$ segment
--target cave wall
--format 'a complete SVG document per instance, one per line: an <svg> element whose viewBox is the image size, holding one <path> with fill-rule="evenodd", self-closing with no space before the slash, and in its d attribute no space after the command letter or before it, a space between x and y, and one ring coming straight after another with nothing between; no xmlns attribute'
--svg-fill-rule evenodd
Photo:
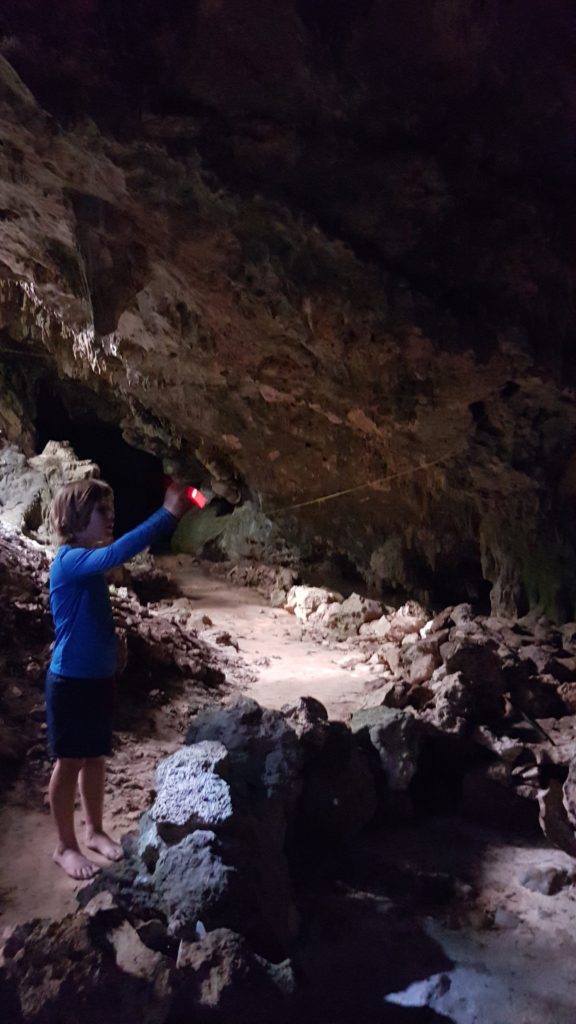
<svg viewBox="0 0 576 1024"><path fill-rule="evenodd" d="M113 414L127 441L188 468L202 464L215 491L233 502L250 495L268 513L356 486L353 493L274 517L308 553L344 555L377 588L444 600L479 596L483 580L491 583L494 608L517 612L537 603L560 619L575 615L573 499L575 453L573 271L576 79L573 67L574 16L569 3L424 0L363 0L355 5L312 0L143 3L69 0L50 12L37 0L0 10L0 191L0 430L26 447L34 446L37 395L43 389L80 385Z"/></svg>

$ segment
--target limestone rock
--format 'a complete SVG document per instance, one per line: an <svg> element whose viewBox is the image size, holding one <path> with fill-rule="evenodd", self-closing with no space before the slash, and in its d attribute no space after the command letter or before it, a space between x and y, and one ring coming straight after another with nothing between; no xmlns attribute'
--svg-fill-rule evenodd
<svg viewBox="0 0 576 1024"><path fill-rule="evenodd" d="M502 669L495 642L489 638L458 637L440 646L440 652L448 674L460 673L479 690L487 691L489 701L494 693L502 692L503 688Z"/></svg>
<svg viewBox="0 0 576 1024"><path fill-rule="evenodd" d="M50 441L41 454L29 459L13 445L0 445L0 519L27 532L40 533L43 539L49 539L47 523L50 504L59 487L66 483L101 475L98 466L92 461L79 459L68 442Z"/></svg>
<svg viewBox="0 0 576 1024"><path fill-rule="evenodd" d="M569 769L568 775L563 788L563 804L569 821L572 827L576 830L576 759L572 758Z"/></svg>
<svg viewBox="0 0 576 1024"><path fill-rule="evenodd" d="M402 654L402 668L407 672L410 683L416 686L429 682L435 670L441 665L440 647L441 635L435 637L430 635L423 639L418 639L405 648Z"/></svg>
<svg viewBox="0 0 576 1024"><path fill-rule="evenodd" d="M576 712L576 682L567 682L559 685L557 689L558 696L562 702L565 714L574 715Z"/></svg>
<svg viewBox="0 0 576 1024"><path fill-rule="evenodd" d="M227 708L199 714L190 725L186 738L187 744L198 743L205 740L213 740L223 744L227 751L236 787L249 786L258 788L269 797L276 797L290 802L299 794L301 787L300 772L302 757L296 733L289 725L280 712L261 708L253 699L240 697Z"/></svg>
<svg viewBox="0 0 576 1024"><path fill-rule="evenodd" d="M298 585L292 587L288 592L286 604L287 610L291 612L302 622L306 622L323 606L329 606L330 604L343 602L343 597L338 593L320 588Z"/></svg>
<svg viewBox="0 0 576 1024"><path fill-rule="evenodd" d="M383 707L361 710L352 716L351 727L352 731L364 745L368 744L374 748L377 753L386 777L389 788L394 791L402 791L406 790L416 774L423 737L423 727L411 710L400 710Z"/></svg>
<svg viewBox="0 0 576 1024"><path fill-rule="evenodd" d="M46 483L42 474L30 466L24 455L13 445L4 445L0 450L0 519L8 525L20 528L25 527L32 517L34 509L38 509L36 516L36 527L41 523L40 507L42 494Z"/></svg>
<svg viewBox="0 0 576 1024"><path fill-rule="evenodd" d="M170 962L147 949L127 921L110 929L104 924L81 915L70 915L56 922L37 920L17 927L4 946L4 963L0 970L0 989L5 1007L8 999L12 1002L10 1024L72 1024L80 1019L88 1024L96 1024L104 1019L114 1024L125 1024L126 1020L135 1017L144 1024L163 1024L168 1018L171 1004Z"/></svg>
<svg viewBox="0 0 576 1024"><path fill-rule="evenodd" d="M475 716L475 710L473 696L468 686L460 673L446 675L435 689L433 704L430 709L426 711L426 719L441 730L459 735L464 735L470 716Z"/></svg>
<svg viewBox="0 0 576 1024"><path fill-rule="evenodd" d="M564 795L562 785L557 779L551 779L547 789L540 792L538 796L538 801L540 812L540 823L542 830L549 841L572 857L576 857L576 835L574 829L574 804L572 794L572 784L567 781Z"/></svg>
<svg viewBox="0 0 576 1024"><path fill-rule="evenodd" d="M190 746L185 746L160 764L156 773L157 795L149 813L150 819L156 826L160 838L170 844L178 842L196 829L210 830L224 827L231 819L233 813L232 798L228 784L225 780L227 752L222 744L211 741L206 741Z"/></svg>
<svg viewBox="0 0 576 1024"><path fill-rule="evenodd" d="M556 656L557 652L551 647L543 645L529 644L518 649L518 656L521 661L529 663L533 673L539 675L549 675L561 682L568 682L574 679L576 662L572 659L561 659Z"/></svg>
<svg viewBox="0 0 576 1024"><path fill-rule="evenodd" d="M272 964L255 954L242 936L224 928L211 931L199 941L182 941L178 951L176 984L177 990L176 1015L185 1020L192 1010L195 1020L210 1020L217 1024L227 1024L231 1021L249 1021L253 1024L284 1024L291 1011L291 999L295 983L290 961Z"/></svg>
<svg viewBox="0 0 576 1024"><path fill-rule="evenodd" d="M418 634L428 620L428 616L422 607L415 601L409 601L391 614L386 614L375 620L367 620L368 624L362 627L361 634L379 636L398 643L402 641L404 637L414 633Z"/></svg>
<svg viewBox="0 0 576 1024"><path fill-rule="evenodd" d="M573 885L576 879L576 872L552 866L543 868L533 865L525 869L518 877L520 884L531 891L550 896L560 892L563 888Z"/></svg>
<svg viewBox="0 0 576 1024"><path fill-rule="evenodd" d="M307 764L303 792L298 807L297 825L306 841L320 841L325 844L348 841L372 820L376 812L378 804L374 778L365 755L358 747L349 730L342 723L331 723L321 751Z"/></svg>
<svg viewBox="0 0 576 1024"><path fill-rule="evenodd" d="M292 730L305 750L320 750L324 745L329 732L328 714L321 702L312 697L301 697L296 702L281 707L282 714Z"/></svg>
<svg viewBox="0 0 576 1024"><path fill-rule="evenodd" d="M234 899L239 895L235 883L235 869L223 861L221 845L212 831L197 830L176 844L162 850L155 867L153 879L157 899L168 920L169 935L179 938L194 938L197 921L201 920L210 928L241 920L242 911L245 901L239 898L235 907Z"/></svg>
<svg viewBox="0 0 576 1024"><path fill-rule="evenodd" d="M382 614L382 606L379 602L368 599L355 593L341 602L331 602L323 611L320 606L309 619L316 625L325 628L335 635L343 639L357 634L361 626L380 618Z"/></svg>
<svg viewBox="0 0 576 1024"><path fill-rule="evenodd" d="M535 719L546 718L558 718L566 713L566 707L561 695L558 691L558 682L553 676L541 674L524 679L510 688L514 708Z"/></svg>
<svg viewBox="0 0 576 1024"><path fill-rule="evenodd" d="M205 471L215 492L235 503L245 494L272 511L292 510L304 546L334 550L395 593L427 593L448 578L454 605L491 580L496 607L546 603L571 618L574 588L571 534L558 527L573 486L574 405L563 393L570 385L570 258L563 240L574 220L560 192L551 195L543 185L560 177L571 185L573 174L569 2L561 0L550 11L537 3L519 38L515 19L488 8L451 17L440 3L411 0L405 18L383 1L332 17L327 5L206 6L189 32L189 10L123 3L120 30L116 11L71 2L52 12L54 44L46 51L43 5L37 1L7 5L2 27L14 68L2 59L3 156L1 265L3 348L2 427L32 436L39 387L71 403L70 385L82 385L79 402L114 418L136 444ZM553 499L541 485L541 466L559 467ZM506 181L522 176L524 202L510 203ZM134 40L135 79L127 70L122 38ZM227 37L235 38L240 59L229 61ZM520 89L511 50L526 73ZM467 158L453 161L446 138ZM178 115L161 114L177 95ZM36 378L20 366L41 365ZM479 305L485 327L477 330Z"/></svg>

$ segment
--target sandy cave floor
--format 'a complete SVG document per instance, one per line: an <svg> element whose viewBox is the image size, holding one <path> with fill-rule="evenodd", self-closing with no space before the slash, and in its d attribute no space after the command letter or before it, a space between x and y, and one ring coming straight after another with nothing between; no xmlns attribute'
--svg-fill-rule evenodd
<svg viewBox="0 0 576 1024"><path fill-rule="evenodd" d="M321 647L306 639L300 623L284 611L271 608L254 589L231 586L224 578L190 567L188 559L159 558L162 569L170 569L194 613L211 617L215 631L229 632L238 645L240 660L249 670L239 672L233 691L248 694L266 706L278 708L302 695L312 694L324 703L332 717L344 719L366 699L365 684L371 673L363 665L352 671L338 667L337 660L347 653L336 646ZM29 763L9 794L7 803L0 809L0 929L37 916L58 917L75 909L78 885L50 863L53 836L47 801L48 764L42 760ZM131 830L148 804L158 761L179 748L188 722L189 702L183 694L159 709L154 700L137 733L119 730L116 734L116 751L109 764L106 800L106 825L116 838ZM83 827L78 809L77 832L80 839ZM94 860L106 861L91 854Z"/></svg>
<svg viewBox="0 0 576 1024"><path fill-rule="evenodd" d="M319 895L316 931L325 932L326 957L335 961L350 957L349 936L353 927L365 969L368 947L376 976L382 962L382 993L372 995L403 1007L428 1004L457 1024L574 1024L576 1015L576 887L570 885L551 897L526 889L518 879L527 868L548 866L573 871L576 865L569 857L542 841L508 839L457 819L436 818L423 825L409 825L365 837L338 868L337 889L344 903L336 912L344 925L341 932L329 925L336 905L323 906ZM302 695L313 695L325 704L331 717L345 719L368 700L375 669L363 664L347 669L338 663L346 654L346 645L314 643L294 617L270 606L255 590L233 586L225 578L191 567L188 560L163 559L195 612L209 616L215 629L231 633L243 668L232 691L246 693L265 705L278 708ZM0 810L0 933L21 921L40 916L57 918L75 910L78 885L51 864L53 837L46 796L49 767L42 759L29 763ZM116 838L132 830L150 800L156 763L179 747L189 715L189 701L183 693L160 707L149 693L150 709L136 732L118 731L115 754L110 763L106 801L108 828ZM380 959L378 934L382 936L383 950L390 941L391 900L399 890L410 894L409 919L418 924L396 938L405 945L400 955ZM437 899L437 885L456 877L461 896L458 902ZM405 971L406 956L413 959L415 970ZM341 1006L345 992L334 994ZM366 945L360 940L365 923Z"/></svg>

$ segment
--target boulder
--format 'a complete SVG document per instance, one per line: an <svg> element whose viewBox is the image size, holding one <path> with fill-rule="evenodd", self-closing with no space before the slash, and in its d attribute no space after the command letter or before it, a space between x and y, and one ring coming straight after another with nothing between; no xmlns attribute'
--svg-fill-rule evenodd
<svg viewBox="0 0 576 1024"><path fill-rule="evenodd" d="M548 788L539 792L538 796L539 814L540 825L544 834L551 843L571 856L576 858L576 837L574 831L575 814L574 793L574 774L572 766L563 790L561 781L551 778Z"/></svg>
<svg viewBox="0 0 576 1024"><path fill-rule="evenodd" d="M378 804L374 777L368 765L366 756L358 747L351 733L343 723L332 722L321 751L306 765L303 792L299 802L296 826L305 840L327 843L348 841L373 819Z"/></svg>
<svg viewBox="0 0 576 1024"><path fill-rule="evenodd" d="M323 747L330 729L327 710L321 702L312 697L301 697L293 703L283 706L281 710L282 715L302 746L304 750L317 750Z"/></svg>
<svg viewBox="0 0 576 1024"><path fill-rule="evenodd" d="M204 741L191 746L185 746L161 763L156 772L157 795L149 813L150 819L156 826L159 837L167 843L176 843L197 829L219 829L229 823L233 814L232 797L229 786L224 777L227 770L227 750L222 744L215 741Z"/></svg>
<svg viewBox="0 0 576 1024"><path fill-rule="evenodd" d="M197 941L181 941L178 952L175 982L176 991L175 1019L224 1024L234 1021L255 1024L282 1024L287 1020L291 1010L291 998L296 985L290 961L273 964L254 953L244 937L226 928L221 928L210 932Z"/></svg>
<svg viewBox="0 0 576 1024"><path fill-rule="evenodd" d="M354 593L342 602L333 602L324 607L322 611L319 609L310 617L310 621L328 630L336 636L342 639L356 635L364 624L379 620L382 615L383 607L381 603Z"/></svg>
<svg viewBox="0 0 576 1024"><path fill-rule="evenodd" d="M170 961L145 947L128 921L117 922L117 918L101 913L92 917L80 914L67 916L58 921L35 920L17 927L4 945L3 964L0 968L0 995L7 1024L94 1024L126 1024L126 1020L137 1020L143 1024L164 1024L170 1014L171 1000Z"/></svg>
<svg viewBox="0 0 576 1024"><path fill-rule="evenodd" d="M574 681L576 674L576 659L570 658L559 658L557 649L549 645L531 644L518 648L518 658L523 662L528 662L533 675L549 675L560 682L567 682Z"/></svg>
<svg viewBox="0 0 576 1024"><path fill-rule="evenodd" d="M166 845L160 837L155 822L151 817L150 812L146 810L140 819L139 826L139 832L137 842L137 853L140 858L149 872L153 872L159 857Z"/></svg>
<svg viewBox="0 0 576 1024"><path fill-rule="evenodd" d="M343 597L336 592L317 587L312 587L301 585L297 585L290 588L286 602L286 609L291 612L302 622L307 622L320 606L343 602Z"/></svg>
<svg viewBox="0 0 576 1024"><path fill-rule="evenodd" d="M563 804L569 821L572 827L576 830L576 758L573 758L570 764L567 778L563 787Z"/></svg>
<svg viewBox="0 0 576 1024"><path fill-rule="evenodd" d="M503 682L501 662L498 656L496 642L490 638L466 636L452 639L440 647L440 652L448 674L460 673L465 679L474 684L479 696L483 690L490 694L503 692Z"/></svg>
<svg viewBox="0 0 576 1024"><path fill-rule="evenodd" d="M164 848L158 858L154 872L153 880L156 899L160 908L167 917L169 935L178 938L195 938L196 926L199 919L211 928L241 922L246 902L239 890L237 872L232 865L225 863L222 845L212 831L197 830L175 845Z"/></svg>
<svg viewBox="0 0 576 1024"><path fill-rule="evenodd" d="M566 713L566 708L561 696L558 692L558 682L552 675L534 675L517 682L509 689L514 708L535 719L546 718L559 718Z"/></svg>
<svg viewBox="0 0 576 1024"><path fill-rule="evenodd" d="M558 696L562 702L564 714L571 715L576 714L576 682L566 682L558 685L557 692Z"/></svg>
<svg viewBox="0 0 576 1024"><path fill-rule="evenodd" d="M207 740L221 742L226 749L230 766L229 775L234 781L235 792L250 790L252 797L256 794L267 799L274 797L289 803L298 797L301 787L301 769L303 756L297 734L280 711L261 708L255 700L241 696L227 707L215 711L201 712L192 722L186 734L186 744L194 744Z"/></svg>
<svg viewBox="0 0 576 1024"><path fill-rule="evenodd" d="M544 867L533 865L524 869L518 876L518 882L528 890L549 896L557 894L564 888L574 885L576 878L576 871L565 868L561 868L551 865Z"/></svg>
<svg viewBox="0 0 576 1024"><path fill-rule="evenodd" d="M427 682L431 679L435 669L439 667L442 661L440 654L440 640L438 636L430 635L423 639L418 639L402 651L402 666L407 675L411 685L420 685Z"/></svg>
<svg viewBox="0 0 576 1024"><path fill-rule="evenodd" d="M352 716L351 725L352 732L365 748L372 748L378 756L381 766L384 771L389 789L393 791L406 791L417 771L424 730L422 724L411 709L401 710L380 706L359 711Z"/></svg>
<svg viewBox="0 0 576 1024"><path fill-rule="evenodd" d="M423 713L426 720L442 731L461 736L467 731L470 723L478 719L474 698L474 690L464 678L462 673L457 672L446 676L436 683L433 700Z"/></svg>

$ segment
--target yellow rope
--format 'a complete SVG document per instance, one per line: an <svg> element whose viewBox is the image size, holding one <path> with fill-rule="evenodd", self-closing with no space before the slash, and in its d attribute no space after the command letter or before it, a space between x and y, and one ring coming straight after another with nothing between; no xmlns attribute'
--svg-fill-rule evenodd
<svg viewBox="0 0 576 1024"><path fill-rule="evenodd" d="M277 515L286 512L324 502L365 489L384 484L402 477L408 476L442 463L457 453L457 448L444 455L436 459L416 467L411 467L391 475L373 480L369 482L341 490L333 493L278 509L272 510L263 514L269 516Z"/></svg>
<svg viewBox="0 0 576 1024"><path fill-rule="evenodd" d="M441 464L458 453L458 449L454 449L438 458L416 467L411 467L393 474L331 493L320 497L300 502L281 508L268 511L263 514L269 517L322 503L366 489L373 488L436 466ZM26 355L39 358L48 357L48 353L31 352L0 347L0 354ZM503 388L498 388L495 393L499 392ZM486 419L486 413L481 419Z"/></svg>
<svg viewBox="0 0 576 1024"><path fill-rule="evenodd" d="M415 467L411 467L396 473L326 495L263 513L268 517L325 502L343 496L393 481L403 477L409 476L445 462L452 457L458 454L460 448L455 448L438 458ZM500 393L507 385L501 385L485 397L490 398ZM477 422L476 427L488 417L487 412Z"/></svg>

